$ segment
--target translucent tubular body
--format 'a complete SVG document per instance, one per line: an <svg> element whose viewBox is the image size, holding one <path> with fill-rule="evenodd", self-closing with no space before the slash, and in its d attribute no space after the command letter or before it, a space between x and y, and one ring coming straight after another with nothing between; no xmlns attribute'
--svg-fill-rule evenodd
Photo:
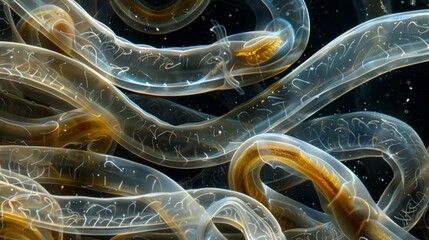
<svg viewBox="0 0 429 240"><path fill-rule="evenodd" d="M335 156L338 160L343 161L354 159L364 159L368 157L378 157L387 162L394 172L394 176L376 204L392 221L408 231L420 220L427 209L428 201L426 194L428 190L428 171L429 157L424 145L417 134L410 126L399 120L383 114L372 112L357 112L348 114L342 114L315 119L304 122L287 133L317 147L326 152ZM309 179L291 167L284 172L268 173L272 178L262 190L264 196L260 195L254 195L256 191L252 191L251 195L269 199L270 208L283 218L287 217L291 221L284 225L289 227L297 226L311 228L304 236L309 237L317 232L336 237L335 228L329 227L326 217L302 204L275 192L270 186L281 192ZM292 229L284 233L289 237L304 234ZM267 203L266 199L261 201Z"/></svg>
<svg viewBox="0 0 429 240"><path fill-rule="evenodd" d="M311 144L343 161L353 159L362 159L368 157L378 157L387 162L394 172L394 177L384 191L377 203L387 216L400 226L407 230L411 229L421 217L427 209L429 200L426 196L428 192L429 156L420 138L412 128L402 121L383 114L372 112L356 112L348 114L343 114L321 118L302 123L296 128L289 132L291 135Z"/></svg>
<svg viewBox="0 0 429 240"><path fill-rule="evenodd" d="M1 43L1 53L3 61L0 71L5 79L21 82L45 90L79 108L87 109L93 115L101 118L112 131L112 137L122 145L134 153L158 164L177 167L206 167L226 162L242 141L256 134L272 131L279 132L286 132L331 101L357 86L387 71L397 68L426 61L428 52L427 43L429 36L429 30L425 24L429 15L429 11L417 11L386 16L366 22L337 38L288 75L251 100L221 117L202 122L175 126L162 121L141 110L114 87L103 77L79 62L46 50L12 43ZM56 73L53 69L60 69Z"/></svg>
<svg viewBox="0 0 429 240"><path fill-rule="evenodd" d="M82 60L101 73L111 75L113 83L131 91L156 95L188 95L223 89L235 88L240 91L242 87L268 78L284 70L300 57L307 43L309 35L309 19L307 9L303 0L294 0L282 1L278 0L248 1L259 17L257 21L257 29L253 31L227 36L223 27L215 26L213 29L219 40L211 45L180 48L157 49L147 45L134 44L114 34L108 27L92 18L75 1L65 0L37 0L35 1L4 1L24 20L65 52L77 59ZM32 45L42 44L36 33L26 33L31 36L23 39L31 39ZM27 26L20 29L29 29Z"/></svg>
<svg viewBox="0 0 429 240"><path fill-rule="evenodd" d="M14 34L5 39L35 44L39 47L0 41L0 142L19 139L25 144L46 145L44 147L0 146L0 239L66 239L69 234L76 238L86 234L90 239L115 235L112 240L145 238L214 239L321 239L416 239L406 232L418 224L425 224L428 201L429 158L427 150L415 132L404 123L385 115L369 112L339 115L303 122L308 117L346 92L378 75L394 69L427 61L429 50L429 11L418 11L386 16L366 22L339 37L264 92L220 117L212 116L156 96L125 94L113 84L123 81L129 88L142 85L134 81L139 73L149 80L144 68L158 77L168 76L173 82L143 82L144 92L160 95L173 91L171 95L192 94L214 89L241 88L245 79L262 79L297 59L306 45L308 34L307 9L301 0L248 1L258 17L256 31L227 37L225 28L216 23L212 30L219 40L210 46L159 50L147 46L135 45L115 35L105 26L94 20L72 0L51 0L19 1L0 0L6 11L12 7L16 14L9 13L8 20L23 17L16 26L11 22ZM366 158L381 157L393 170L394 176L376 204L358 178L339 161ZM109 151L113 139L135 154L157 164L173 168L185 168L185 179L173 169L167 169L182 185L153 169L117 157L89 152L45 147L80 145L91 151ZM280 194L275 190L288 190L309 179L314 183L324 212L315 210ZM231 185L256 199L238 192L218 188L227 188L226 170L233 154L229 177ZM188 53L192 66L183 66L181 57L171 60L177 50ZM222 106L235 107L240 97L233 96ZM136 49L155 50L140 58ZM188 168L206 168L197 177ZM194 79L192 84L179 79L174 83L176 76ZM195 51L205 50L207 55L198 55ZM237 74L243 66L247 75ZM201 189L183 190L197 185ZM170 72L179 68L185 73ZM275 169L260 168L268 164ZM88 6L99 0L87 1ZM263 87L258 83L258 94ZM25 112L34 108L34 114Z"/></svg>
<svg viewBox="0 0 429 240"><path fill-rule="evenodd" d="M180 239L196 238L195 233L192 229L199 220L204 218L204 210L183 190L165 176L149 168L120 159L106 155L97 155L83 152L60 149L2 146L2 168L20 175L17 181L19 183L28 181L28 176L39 184L61 184L66 187L75 185L82 187L125 197L101 198L92 198L84 196L55 196L45 192L23 189L18 200L14 196L13 200L22 205L20 209L25 209L17 212L14 207L9 210L12 214L19 214L26 213L25 218L42 221L34 225L54 230L59 227L63 227L62 231L66 232L97 235L106 233L105 228L109 226L109 234L116 234L155 230L172 228ZM45 218L51 219L55 216L63 221L43 221L43 214L38 211L31 211L26 209L44 209L51 205L44 206L45 202L40 201L39 205L22 203L21 198L26 198L33 195L39 199L50 199L60 206L61 211L48 211ZM12 201L7 199L1 205L10 206ZM175 217L184 220L176 224ZM216 235L216 229L212 229L212 234ZM182 207L177 206L181 201ZM222 237L218 232L217 237ZM19 191L15 189L11 193ZM7 208L2 210L8 212Z"/></svg>
<svg viewBox="0 0 429 240"><path fill-rule="evenodd" d="M32 240L41 239L51 240L62 239L62 233L55 233L46 229L34 227L29 220L22 217L7 213L8 212L2 212L2 216L0 218L1 222L0 235L3 240L32 239Z"/></svg>
<svg viewBox="0 0 429 240"><path fill-rule="evenodd" d="M51 224L58 224L56 229L53 229L54 232L58 232L62 237L62 227L63 223L61 216L57 214L61 212L60 207L56 201L48 195L48 192L38 183L32 179L15 172L2 168L7 159L1 159L2 167L0 170L0 191L2 198L0 205L0 209L2 217L2 228L4 231L2 237L14 237L15 239L21 236L27 236L33 239L50 239L54 236L44 228ZM12 150L9 155L13 156L14 152ZM10 225L10 230L8 229Z"/></svg>
<svg viewBox="0 0 429 240"><path fill-rule="evenodd" d="M194 20L201 14L210 2L210 0L200 0L180 1L154 5L148 2L141 1L119 0L109 0L110 4L117 14L127 25L132 27L137 30L154 34L163 34L181 29Z"/></svg>
<svg viewBox="0 0 429 240"><path fill-rule="evenodd" d="M97 123L98 119L80 110L75 110L52 116L43 118L26 119L16 116L11 118L9 113L9 118L0 117L0 142L6 145L13 145L20 144L25 145L59 147L73 147L86 148L92 151L104 153L109 151L113 143L111 137L109 137L110 129L103 128Z"/></svg>
<svg viewBox="0 0 429 240"><path fill-rule="evenodd" d="M231 162L229 177L230 188L255 196L269 206L268 201L273 201L264 197L264 188L259 177L260 168L267 163L274 168L294 169L305 175L312 181L321 197L326 199L327 204L322 206L335 224L350 239L366 238L371 239L415 239L413 236L391 221L373 200L360 180L347 167L325 152L307 143L291 137L279 134L261 134L246 141L236 152Z"/></svg>
<svg viewBox="0 0 429 240"><path fill-rule="evenodd" d="M149 167L112 156L74 150L40 147L0 146L2 177L13 176L13 181L2 181L1 186L12 185L14 189L4 187L2 193L5 198L2 202L1 206L11 206L12 202L20 205L20 208L3 208L2 211L21 216L34 221L34 226L71 233L98 235L110 235L166 229L171 228L180 239L206 239L210 237L223 239L223 235L212 225L211 219L239 228L247 238L280 239L284 238L276 221L264 207L257 202L242 194L222 189L203 189L187 192L165 175ZM92 191L104 193L115 196L100 198L81 196L63 196L50 194L40 184L61 185L64 191L77 187ZM58 210L52 210L52 201L59 206ZM33 203L32 198L39 199L38 204ZM33 209L48 209L44 211L37 211ZM253 208L260 210L254 213ZM62 221L54 221L55 217ZM8 194L14 198L7 198ZM19 195L13 194L20 191Z"/></svg>

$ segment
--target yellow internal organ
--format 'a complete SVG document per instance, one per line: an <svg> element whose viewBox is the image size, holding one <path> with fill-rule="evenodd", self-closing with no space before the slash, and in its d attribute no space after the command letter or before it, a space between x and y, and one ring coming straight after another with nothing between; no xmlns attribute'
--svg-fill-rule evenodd
<svg viewBox="0 0 429 240"><path fill-rule="evenodd" d="M52 232L46 229L39 228L32 226L30 222L20 216L10 213L6 212L2 212L0 218L1 223L0 232L0 238L2 239L15 240L19 239L24 240L49 240L62 239L62 234Z"/></svg>
<svg viewBox="0 0 429 240"><path fill-rule="evenodd" d="M283 40L278 36L262 36L253 39L245 43L243 47L239 50L235 52L235 56L237 57L249 65L255 65L263 63L267 61L276 55L283 43Z"/></svg>
<svg viewBox="0 0 429 240"><path fill-rule="evenodd" d="M273 214L278 220L283 229L289 229L299 227L300 223L299 218L294 219L294 213L286 210L273 207L265 194L264 188L260 179L260 173L262 166L267 163L262 159L269 159L271 164L278 163L287 165L299 171L309 178L327 200L334 216L341 224L341 229L349 239L358 239L362 237L368 237L364 239L394 239L392 233L387 229L382 227L377 220L379 216L370 206L365 200L356 196L353 188L340 181L340 179L332 169L327 169L325 166L308 155L301 153L299 148L291 147L273 142L268 144L255 144L245 150L238 159L236 164L233 169L234 173L229 175L231 189L247 194L265 205Z"/></svg>
<svg viewBox="0 0 429 240"><path fill-rule="evenodd" d="M75 31L74 23L73 19L66 11L59 7L54 5L49 5L35 9L31 14L37 19L29 18L25 20L23 19L17 24L17 28L23 39L26 43L39 45L46 48L62 53L63 52L69 52L69 50L73 48L74 43ZM35 28L40 24L41 25L46 27L47 32L39 35L39 29ZM34 23L39 20L39 24ZM58 48L63 45L62 49Z"/></svg>

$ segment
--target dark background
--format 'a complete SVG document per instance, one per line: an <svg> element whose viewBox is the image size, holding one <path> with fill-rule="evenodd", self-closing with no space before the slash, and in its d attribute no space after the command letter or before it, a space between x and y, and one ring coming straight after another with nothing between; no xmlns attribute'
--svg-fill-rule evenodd
<svg viewBox="0 0 429 240"><path fill-rule="evenodd" d="M318 112L313 117L317 117L357 111L377 111L398 118L412 126L421 137L427 147L429 143L429 99L429 64L421 64L393 71L376 78L344 95ZM255 16L251 10L244 1L236 0L231 1L223 0L214 0L208 7L195 21L179 31L163 35L150 35L139 32L127 26L117 17L113 14L104 14L100 20L113 29L117 35L124 37L133 42L146 44L158 47L176 47L209 44L217 40L210 29L213 25L210 20L214 19L225 26L228 34L232 34L252 30L255 23ZM311 30L310 41L305 52L302 57L291 69L300 64L329 42L351 28L370 18L382 13L379 1L370 1L376 5L368 5L362 0L347 1L341 0L311 0L306 2L310 13L311 23ZM275 78L267 80L254 86L247 87L245 96L239 96L235 90L209 93L195 96L168 98L171 100L214 115L221 115L253 96L257 90L264 88L280 77L291 71L287 70ZM363 181L376 200L379 196L393 175L388 165L366 161L364 166L353 161L346 164L354 170L358 176L367 176ZM393 13L428 8L429 1L392 1L392 5L386 5L388 11ZM192 177L201 170L178 170L159 167L145 162L161 170L174 179L179 180L188 177ZM309 194L292 196L300 201L317 208L317 198L312 190L311 184L300 186L300 190L305 189ZM412 232L416 237L425 238L427 229L422 221L423 226L417 226ZM119 147L117 153L127 158L137 161L144 162L131 154ZM106 6L99 5L89 10L95 13ZM373 171L369 174L365 174L368 169ZM233 97L234 101L227 101ZM206 183L200 183L203 187Z"/></svg>
<svg viewBox="0 0 429 240"><path fill-rule="evenodd" d="M427 63L392 71L379 77L348 93L319 112L314 116L331 115L337 113L343 113L355 111L378 111L398 118L408 123L419 133L425 144L429 146L429 115L424 107L428 102L429 84L428 78L429 72ZM192 23L176 32L163 35L152 35L141 33L127 26L117 17L113 14L102 20L119 35L135 43L141 43L159 47L177 47L209 44L217 40L215 35L209 30L213 26L210 19L214 19L225 26L228 34L240 33L244 31L253 30L255 22L255 16L244 0L214 0L201 15ZM332 40L351 28L364 21L367 13L373 16L381 12L379 5L366 5L360 0L349 1L333 0L329 1L315 0L305 1L309 9L311 21L311 29L310 40L304 53L297 63L276 78L283 76ZM254 89L264 88L275 80L268 80L255 87L250 87L244 96L237 96L237 91L214 92L197 96L176 98L168 98L188 106L216 115L222 114L254 95ZM405 0L403 1L392 1L391 7L386 6L390 12L394 13L428 8L429 2L421 0ZM225 100L228 96L237 100L232 104L228 105ZM376 3L381 1L369 1Z"/></svg>

